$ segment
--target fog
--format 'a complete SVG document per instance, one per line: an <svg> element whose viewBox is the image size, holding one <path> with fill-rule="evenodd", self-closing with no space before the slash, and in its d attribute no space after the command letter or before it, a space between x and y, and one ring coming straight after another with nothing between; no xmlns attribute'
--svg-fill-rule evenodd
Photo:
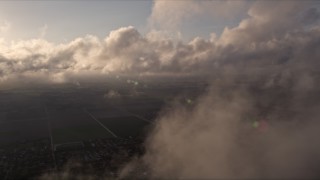
<svg viewBox="0 0 320 180"><path fill-rule="evenodd" d="M198 98L192 108L184 104L174 103L173 108L164 109L146 143L146 154L128 164L121 172L122 177L134 176L138 172L144 172L144 176L150 178L246 178L318 178L320 144L317 140L317 135L320 129L319 118L319 74L317 70L319 63L319 54L316 50L319 45L319 40L318 11L304 3L293 1L270 2L266 1L254 1L248 11L249 18L242 20L238 27L225 29L221 36L208 41L197 38L188 44L177 46L179 57L183 57L184 62L201 62L191 69L205 69L210 68L209 79L210 87L205 94ZM310 17L306 22L305 17ZM195 59L188 61L191 57Z"/></svg>
<svg viewBox="0 0 320 180"><path fill-rule="evenodd" d="M274 85L263 90L255 90L250 87L256 87L261 80L247 84L236 83L228 77L229 81L213 81L209 91L196 101L193 107L181 104L175 104L174 109L165 109L163 115L159 117L157 123L146 144L147 153L142 158L132 162L122 172L124 177L133 175L137 171L141 169L146 172L150 178L280 178L314 178L319 176L317 169L319 165L320 149L320 144L316 138L319 131L319 96L315 93L318 89L310 88L304 91L297 91L293 88ZM292 78L293 83L301 83ZM253 123L258 123L257 128Z"/></svg>

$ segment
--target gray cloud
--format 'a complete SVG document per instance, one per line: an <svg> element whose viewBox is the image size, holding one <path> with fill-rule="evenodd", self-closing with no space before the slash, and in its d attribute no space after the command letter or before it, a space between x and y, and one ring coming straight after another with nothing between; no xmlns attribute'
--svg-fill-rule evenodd
<svg viewBox="0 0 320 180"><path fill-rule="evenodd" d="M307 22L313 26L305 29L301 17L308 16L316 17L315 10L306 3L298 2L255 1L248 11L249 17L243 20L237 27L225 30L221 36L210 41L197 38L187 44L178 44L175 48L174 54L171 61L175 67L180 67L180 71L211 71L209 81L211 85L207 93L197 99L192 109L183 105L174 105L175 108L165 109L161 116L157 118L157 123L146 144L146 154L141 158L133 161L122 170L122 177L133 176L134 172L145 171L150 178L271 178L314 178L319 177L318 170L320 153L320 144L317 140L320 125L318 120L320 104L318 92L319 88L319 54L317 50L319 46L319 28L315 20ZM253 122L264 123L265 129L254 129Z"/></svg>
<svg viewBox="0 0 320 180"><path fill-rule="evenodd" d="M276 113L276 108L259 118L265 118L269 125L267 132L262 132L252 127L253 120L246 120L246 118L255 118L255 115L249 116L247 114L256 114L258 109L254 106L259 102L266 103L264 108L271 104L278 103L273 106L281 106L281 100L275 91L268 90L265 96L274 100L265 99L248 94L248 90L237 87L232 89L232 84L214 84L217 89L212 89L209 93L200 98L192 111L181 106L172 111L168 111L165 116L159 118L158 122L148 142L146 155L138 162L147 166L147 171L150 177L157 178L313 178L318 177L317 170L320 145L316 139L320 124L317 120L319 107L313 109L303 108L301 99L294 104L299 107L296 117L282 116L288 111L294 110L293 105Z"/></svg>

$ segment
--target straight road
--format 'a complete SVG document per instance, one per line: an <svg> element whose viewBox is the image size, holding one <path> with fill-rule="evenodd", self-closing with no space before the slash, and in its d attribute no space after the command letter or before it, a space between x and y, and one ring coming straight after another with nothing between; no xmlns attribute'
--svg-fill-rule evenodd
<svg viewBox="0 0 320 180"><path fill-rule="evenodd" d="M138 118L139 119L143 121L145 121L149 123L154 123L154 122L147 119L138 115L131 112L123 108L123 109L116 106L110 104L110 106L111 106L123 112L125 112L133 116Z"/></svg>
<svg viewBox="0 0 320 180"><path fill-rule="evenodd" d="M84 113L85 112L94 120L106 130L113 136L116 138L117 138L119 137L108 128L104 125L97 119L88 111L87 110L86 108L83 108Z"/></svg>
<svg viewBox="0 0 320 180"><path fill-rule="evenodd" d="M51 124L50 122L48 113L46 105L44 105L44 107L45 113L47 118L45 119L47 119L48 129L50 136L51 146L52 156L54 163L54 169L58 168L57 167L56 160L54 152L54 147L53 140L52 131Z"/></svg>

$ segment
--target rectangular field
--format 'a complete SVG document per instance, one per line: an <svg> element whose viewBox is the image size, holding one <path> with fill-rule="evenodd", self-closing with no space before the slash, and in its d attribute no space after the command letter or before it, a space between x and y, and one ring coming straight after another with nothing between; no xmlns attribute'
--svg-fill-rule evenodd
<svg viewBox="0 0 320 180"><path fill-rule="evenodd" d="M94 125L88 125L76 126L76 125L72 127L59 128L55 128L52 130L53 140L54 144L59 144L73 142L85 140L100 138L112 138L113 136L104 129L98 126Z"/></svg>
<svg viewBox="0 0 320 180"><path fill-rule="evenodd" d="M138 118L133 116L125 116L123 117L104 118L100 118L99 121L102 123L118 136L123 138L136 137L142 135L145 131L149 123Z"/></svg>
<svg viewBox="0 0 320 180"><path fill-rule="evenodd" d="M98 119L103 118L110 118L117 117L130 116L130 114L128 112L121 110L118 108L113 107L109 106L108 106L104 108L91 108L87 110L94 116L94 117Z"/></svg>
<svg viewBox="0 0 320 180"><path fill-rule="evenodd" d="M31 120L25 121L27 120L20 121L1 123L0 126L0 145L3 145L17 142L30 141L42 138L48 138L50 137L47 124L46 119L41 119L43 120Z"/></svg>
<svg viewBox="0 0 320 180"><path fill-rule="evenodd" d="M107 138L114 137L106 130L94 120L82 109L70 108L70 109L50 111L49 109L48 113L50 118L50 122L52 131L53 144L59 144L71 142L91 139L100 138Z"/></svg>
<svg viewBox="0 0 320 180"><path fill-rule="evenodd" d="M10 111L6 113L6 118L7 122L18 121L26 121L31 120L42 119L46 118L46 114L45 113L44 108L27 108L29 109L24 109L17 111Z"/></svg>

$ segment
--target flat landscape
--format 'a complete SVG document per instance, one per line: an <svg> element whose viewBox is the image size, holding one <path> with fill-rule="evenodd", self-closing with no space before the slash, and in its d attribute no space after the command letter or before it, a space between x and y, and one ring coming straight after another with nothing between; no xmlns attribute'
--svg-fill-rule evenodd
<svg viewBox="0 0 320 180"><path fill-rule="evenodd" d="M193 94L197 94L193 87L189 87L182 89L180 84L175 85L169 81L163 84L153 84L152 81L141 81L139 86L129 84L125 81L121 83L107 82L97 84L91 83L84 83L80 86L72 84L60 84L49 86L34 86L31 88L26 88L4 89L0 91L0 146L5 146L14 143L18 143L36 140L46 138L50 139L53 146L88 140L104 138L132 138L144 136L148 130L152 125L158 114L165 105L167 100L176 95L176 93L184 91ZM111 90L119 95L115 97L106 96ZM205 87L194 84L199 90Z"/></svg>
<svg viewBox="0 0 320 180"><path fill-rule="evenodd" d="M133 116L125 116L121 117L105 118L100 118L99 121L103 123L106 126L113 132L118 136L124 138L136 137L137 136L142 135L142 134L149 123L138 118Z"/></svg>
<svg viewBox="0 0 320 180"><path fill-rule="evenodd" d="M185 100L195 96L205 89L205 86L200 86L194 82L190 83L197 87L183 86L179 83L175 83L170 80L158 83L153 80L133 80L131 76L129 81L127 76L113 81L89 82L53 84L49 85L35 84L28 86L0 89L0 176L6 180L13 179L24 179L28 176L32 179L47 173L56 172L63 172L67 164L74 160L79 161L83 166L75 167L77 171L101 177L105 176L116 177L119 169L132 158L144 154L143 142L156 123L158 115L177 95L183 104L188 105ZM126 83L133 81L136 83Z"/></svg>

